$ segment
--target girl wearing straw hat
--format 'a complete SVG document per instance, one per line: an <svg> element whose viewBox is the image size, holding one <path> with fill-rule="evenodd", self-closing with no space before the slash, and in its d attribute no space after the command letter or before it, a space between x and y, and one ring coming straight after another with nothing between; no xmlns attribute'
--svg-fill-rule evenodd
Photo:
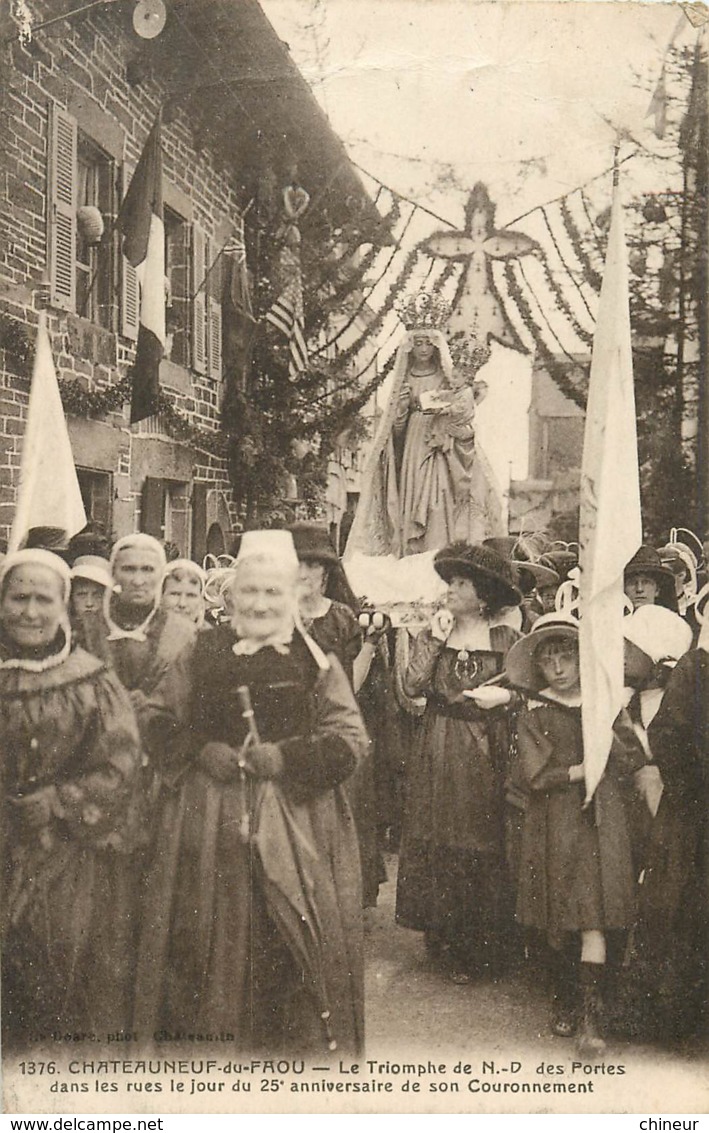
<svg viewBox="0 0 709 1133"><path fill-rule="evenodd" d="M523 926L544 933L555 955L553 1033L568 1038L579 1028L579 1052L588 1058L602 1054L605 1048L602 1032L602 981L606 968L608 936L626 932L633 924L635 889L628 821L623 796L623 784L646 760L629 722L619 718L609 760L592 805L584 807L584 778L577 620L569 614L557 612L540 616L530 634L513 645L507 657L506 669L511 685L527 692L531 702L518 721L518 760L514 775L528 795L518 884L517 919Z"/></svg>

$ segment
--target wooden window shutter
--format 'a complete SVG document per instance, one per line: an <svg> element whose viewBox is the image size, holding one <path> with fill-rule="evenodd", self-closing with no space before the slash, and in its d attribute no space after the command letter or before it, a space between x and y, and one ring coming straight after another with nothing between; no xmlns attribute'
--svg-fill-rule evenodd
<svg viewBox="0 0 709 1133"><path fill-rule="evenodd" d="M75 271L77 192L77 121L57 104L52 102L49 110L47 242L51 305L74 312L76 304L76 282Z"/></svg>
<svg viewBox="0 0 709 1133"><path fill-rule="evenodd" d="M164 481L160 478L146 477L143 485L141 501L141 531L152 535L156 538L161 539L163 534L162 526L163 518Z"/></svg>
<svg viewBox="0 0 709 1133"><path fill-rule="evenodd" d="M192 489L192 555L197 562L202 563L207 550L207 505L208 483L194 481Z"/></svg>
<svg viewBox="0 0 709 1133"><path fill-rule="evenodd" d="M191 281L192 307L192 366L197 373L203 374L207 373L208 342L207 323L207 304L206 285L203 287L207 266L208 240L206 234L196 223L192 225L192 277Z"/></svg>
<svg viewBox="0 0 709 1133"><path fill-rule="evenodd" d="M139 302L139 286L136 270L123 254L121 238L119 249L121 264L121 334L129 340L136 341L138 337L140 307ZM124 162L121 172L121 180L122 202L124 199L134 171L133 167Z"/></svg>
<svg viewBox="0 0 709 1133"><path fill-rule="evenodd" d="M222 375L222 311L221 302L223 287L222 281L223 275L223 261L220 253L216 250L218 241L210 240L208 244L208 266L209 276L207 289L208 299L208 372L210 377L220 383Z"/></svg>
<svg viewBox="0 0 709 1133"><path fill-rule="evenodd" d="M209 297L209 376L221 382L222 374L222 309L221 304L217 299Z"/></svg>

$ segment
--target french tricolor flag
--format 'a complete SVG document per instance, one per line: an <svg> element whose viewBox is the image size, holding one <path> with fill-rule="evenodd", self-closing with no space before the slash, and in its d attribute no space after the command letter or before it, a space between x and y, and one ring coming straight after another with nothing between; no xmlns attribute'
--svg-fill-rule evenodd
<svg viewBox="0 0 709 1133"><path fill-rule="evenodd" d="M117 226L123 234L123 253L136 270L140 289L140 312L136 356L132 371L131 424L157 413L159 398L159 368L166 342L165 313L165 257L162 176L161 120L160 112L151 130L120 210Z"/></svg>

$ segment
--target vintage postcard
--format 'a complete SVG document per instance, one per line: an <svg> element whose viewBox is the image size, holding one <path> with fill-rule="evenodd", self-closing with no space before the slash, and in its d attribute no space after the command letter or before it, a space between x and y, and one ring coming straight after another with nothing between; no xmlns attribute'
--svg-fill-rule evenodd
<svg viewBox="0 0 709 1133"><path fill-rule="evenodd" d="M704 1114L709 1100L709 917L705 601L709 592L707 209L709 10L705 4L526 0L12 0L3 10L2 259L0 266L0 744L3 767L2 1107L9 1114L191 1113Z"/></svg>

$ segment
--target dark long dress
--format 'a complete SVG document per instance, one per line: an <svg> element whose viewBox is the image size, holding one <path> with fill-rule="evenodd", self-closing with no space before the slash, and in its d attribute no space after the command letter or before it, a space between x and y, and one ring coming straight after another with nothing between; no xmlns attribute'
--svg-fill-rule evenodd
<svg viewBox="0 0 709 1133"><path fill-rule="evenodd" d="M593 803L584 809L585 786L583 781L569 782L568 768L583 761L581 707L542 705L532 707L518 721L518 775L528 794L522 842L517 913L521 925L544 931L556 947L566 932L629 929L633 924L636 898L629 822L623 786L646 761L629 723L618 726L605 773L599 783Z"/></svg>
<svg viewBox="0 0 709 1133"><path fill-rule="evenodd" d="M645 1022L661 1034L709 1034L709 656L704 649L695 649L681 658L671 676L660 709L648 729L648 738L663 780L664 789L650 837L647 869L641 897L641 915L638 936L638 961L646 981L642 996L652 1003L652 1017Z"/></svg>
<svg viewBox="0 0 709 1133"><path fill-rule="evenodd" d="M376 906L379 884L386 879L383 860L378 845L377 819L378 815L375 776L375 744L370 727L370 743L366 756L361 760L346 787L355 818L359 841L363 886L363 902L365 907ZM351 683L353 679L353 664L362 646L362 632L352 610L343 603L332 601L328 612L305 626L322 650L336 656ZM370 723L367 710L372 701L362 689L357 698L366 723ZM371 682L365 682L371 689Z"/></svg>
<svg viewBox="0 0 709 1133"><path fill-rule="evenodd" d="M427 706L406 771L406 804L397 891L396 918L399 924L428 933L448 946L455 964L471 971L484 964L496 969L503 962L513 924L513 906L505 858L504 786L508 762L508 734L505 709L483 710L462 696L463 690L475 687L502 671L506 652L518 635L505 625L490 629L491 651L472 652L462 664L457 650L441 644L425 629L414 642L406 682L407 695L427 695Z"/></svg>
<svg viewBox="0 0 709 1133"><path fill-rule="evenodd" d="M133 900L127 863L133 836L129 821L132 793L140 762L139 736L130 703L118 680L96 659L78 648L54 668L39 672L0 668L0 744L2 748L3 846L3 948L2 957L3 1039L13 1044L48 1039L53 1031L93 1032L99 1040L129 1025L129 998L134 975L129 944L133 928ZM10 799L47 785L56 786L63 814L39 830L26 827Z"/></svg>
<svg viewBox="0 0 709 1133"><path fill-rule="evenodd" d="M266 646L251 656L234 655L235 634L227 625L200 636L195 652L191 751L180 787L166 805L158 838L158 851L151 873L139 964L136 1026L141 1033L230 1033L237 1048L323 1052L327 1043L321 1014L328 1010L331 1036L341 1050L358 1050L363 1041L362 998L361 886L356 833L352 815L340 785L351 774L367 743L352 692L335 658L327 671L319 669L299 635L285 654ZM215 740L239 748L247 733L237 689L248 686L262 740L279 743L286 769L275 783L215 780L200 754L205 743ZM283 917L288 924L293 900L313 909L320 942L300 956L296 941L283 934ZM288 843L279 802L284 801L287 822L295 832L295 849ZM244 816L251 811L253 839L245 842ZM291 903L273 895L279 884L290 890Z"/></svg>
<svg viewBox="0 0 709 1133"><path fill-rule="evenodd" d="M359 830L362 857L364 907L376 907L380 885L388 879L381 847L392 825L394 781L402 762L402 745L398 704L395 699L387 638L377 644L368 675L358 694L358 700L370 739L370 754L366 775L359 775L360 784L354 807Z"/></svg>
<svg viewBox="0 0 709 1133"><path fill-rule="evenodd" d="M353 664L360 651L362 643L362 633L356 617L350 608L343 603L333 601L325 614L305 623L305 628L325 653L334 653L352 684Z"/></svg>

